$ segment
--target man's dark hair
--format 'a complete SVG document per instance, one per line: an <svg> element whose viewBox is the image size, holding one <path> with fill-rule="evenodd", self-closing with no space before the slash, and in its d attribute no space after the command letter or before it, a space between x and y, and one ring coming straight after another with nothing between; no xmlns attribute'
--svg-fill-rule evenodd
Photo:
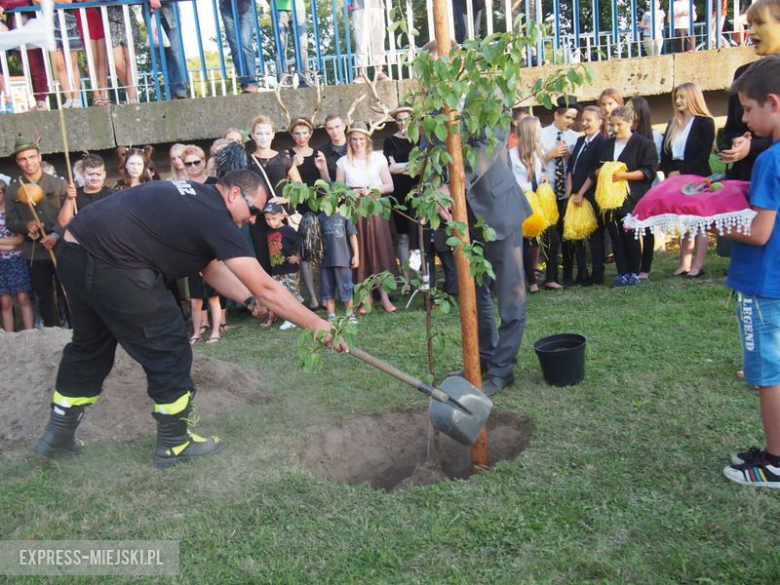
<svg viewBox="0 0 780 585"><path fill-rule="evenodd" d="M760 104L764 104L769 94L780 95L780 55L770 55L756 61L737 79L733 83L730 89L730 93L743 93L747 98L756 100Z"/></svg>
<svg viewBox="0 0 780 585"><path fill-rule="evenodd" d="M265 186L261 177L248 169L243 169L230 172L226 174L217 181L218 185L229 188L238 186L244 192L252 195L261 187L265 192Z"/></svg>
<svg viewBox="0 0 780 585"><path fill-rule="evenodd" d="M87 169L96 169L101 167L105 167L105 162L103 158L99 155L95 154L88 154L81 159L82 168L86 170Z"/></svg>
<svg viewBox="0 0 780 585"><path fill-rule="evenodd" d="M331 121L337 119L341 119L343 122L344 118L341 114L335 113L330 113L325 117L324 124L326 124Z"/></svg>

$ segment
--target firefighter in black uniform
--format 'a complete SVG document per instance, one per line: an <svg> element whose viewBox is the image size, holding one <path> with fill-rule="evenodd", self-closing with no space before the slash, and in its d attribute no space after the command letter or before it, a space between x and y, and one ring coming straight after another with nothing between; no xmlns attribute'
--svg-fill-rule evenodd
<svg viewBox="0 0 780 585"><path fill-rule="evenodd" d="M72 341L65 347L57 376L50 420L34 451L47 458L78 455L82 443L74 435L86 407L98 401L103 382L112 369L117 342L146 370L148 385L147 392L153 401L158 437L154 462L157 467L168 467L179 460L218 453L223 446L217 437L202 438L190 431L192 400L195 390L190 374L192 355L184 319L164 282L198 272L219 292L252 308L264 306L302 328L329 330L329 323L312 313L262 270L239 228L246 223L253 223L267 200L261 178L246 169L227 174L213 186L182 181L152 182L121 192L87 207L72 220L64 234L59 260L59 272L68 296L74 323ZM347 350L344 344L332 344L337 351Z"/></svg>

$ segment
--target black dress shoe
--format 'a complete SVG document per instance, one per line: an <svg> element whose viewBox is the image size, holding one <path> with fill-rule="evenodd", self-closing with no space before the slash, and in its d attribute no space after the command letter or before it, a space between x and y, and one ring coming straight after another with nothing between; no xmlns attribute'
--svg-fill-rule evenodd
<svg viewBox="0 0 780 585"><path fill-rule="evenodd" d="M512 375L505 378L487 376L484 380L482 384L482 391L487 397L493 396L514 383L514 376Z"/></svg>
<svg viewBox="0 0 780 585"><path fill-rule="evenodd" d="M575 282L579 285L585 285L590 280L590 276L587 270L586 271L578 273Z"/></svg>

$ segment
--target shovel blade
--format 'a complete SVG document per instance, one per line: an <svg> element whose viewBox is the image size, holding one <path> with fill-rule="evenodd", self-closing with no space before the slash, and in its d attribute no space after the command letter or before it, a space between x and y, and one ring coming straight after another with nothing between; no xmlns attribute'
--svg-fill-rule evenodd
<svg viewBox="0 0 780 585"><path fill-rule="evenodd" d="M440 388L450 399L446 402L432 400L429 409L429 419L435 428L460 443L469 446L474 444L486 422L493 407L492 401L464 378L457 376L451 376L444 380Z"/></svg>

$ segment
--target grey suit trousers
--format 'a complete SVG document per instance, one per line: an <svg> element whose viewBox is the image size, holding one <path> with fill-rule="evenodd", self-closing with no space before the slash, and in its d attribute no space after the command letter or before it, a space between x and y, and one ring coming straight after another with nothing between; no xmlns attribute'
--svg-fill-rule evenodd
<svg viewBox="0 0 780 585"><path fill-rule="evenodd" d="M517 357L524 330L526 315L526 297L522 256L522 230L518 222L518 228L502 240L483 243L485 256L491 263L495 274L495 287L501 324L497 329L493 301L490 288L493 281L488 277L484 278L481 286L477 284L476 293L480 350L480 359L484 365L483 374L491 377L506 378L512 375L517 362Z"/></svg>

